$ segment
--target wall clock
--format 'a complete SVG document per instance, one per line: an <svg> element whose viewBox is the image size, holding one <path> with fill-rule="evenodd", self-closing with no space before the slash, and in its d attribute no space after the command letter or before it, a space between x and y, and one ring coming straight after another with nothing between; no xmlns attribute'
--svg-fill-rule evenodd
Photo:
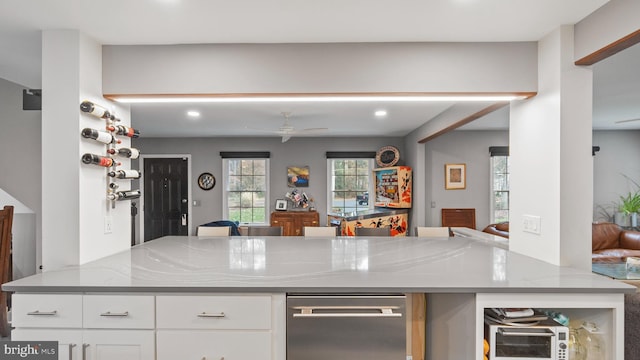
<svg viewBox="0 0 640 360"><path fill-rule="evenodd" d="M215 185L216 184L216 180L214 176L210 173L206 172L201 174L198 178L198 184L200 188L204 190L208 190L212 189Z"/></svg>
<svg viewBox="0 0 640 360"><path fill-rule="evenodd" d="M376 152L376 162L378 166L383 167L388 167L393 166L399 161L400 155L399 151L396 147L392 146L385 146L381 148Z"/></svg>

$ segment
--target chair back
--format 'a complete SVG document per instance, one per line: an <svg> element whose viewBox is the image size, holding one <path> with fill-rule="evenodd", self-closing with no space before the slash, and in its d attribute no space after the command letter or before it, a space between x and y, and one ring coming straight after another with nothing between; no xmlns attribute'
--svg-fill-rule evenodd
<svg viewBox="0 0 640 360"><path fill-rule="evenodd" d="M421 237L448 237L450 236L449 229L448 227L416 227L416 236Z"/></svg>
<svg viewBox="0 0 640 360"><path fill-rule="evenodd" d="M199 226L197 229L197 236L230 236L231 234L231 227L229 226Z"/></svg>
<svg viewBox="0 0 640 360"><path fill-rule="evenodd" d="M14 206L5 206L0 212L0 284L8 282L12 280L11 242L12 240L12 229ZM8 314L9 294L6 292L0 292L0 337L8 337L10 334L10 328L8 320Z"/></svg>
<svg viewBox="0 0 640 360"><path fill-rule="evenodd" d="M356 237L365 236L370 237L385 236L389 236L391 235L390 230L392 230L388 227L383 227L385 228L355 228L355 235Z"/></svg>
<svg viewBox="0 0 640 360"><path fill-rule="evenodd" d="M329 227L311 227L305 226L303 229L303 235L306 237L333 237L337 236L337 231L338 227L331 226Z"/></svg>
<svg viewBox="0 0 640 360"><path fill-rule="evenodd" d="M278 226L279 227L265 226L249 226L248 229L248 236L282 236L283 232L283 228Z"/></svg>

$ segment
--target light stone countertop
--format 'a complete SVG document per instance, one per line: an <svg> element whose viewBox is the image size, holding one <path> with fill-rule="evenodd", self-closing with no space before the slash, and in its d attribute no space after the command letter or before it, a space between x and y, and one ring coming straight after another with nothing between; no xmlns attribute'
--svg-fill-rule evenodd
<svg viewBox="0 0 640 360"><path fill-rule="evenodd" d="M342 293L424 292L429 293L480 293L485 292L530 293L612 293L635 292L634 287L577 269L556 266L471 238L361 237L315 238L293 237L221 237L169 236L139 245L120 253L82 265L47 272L3 284L4 291L29 292L254 292Z"/></svg>

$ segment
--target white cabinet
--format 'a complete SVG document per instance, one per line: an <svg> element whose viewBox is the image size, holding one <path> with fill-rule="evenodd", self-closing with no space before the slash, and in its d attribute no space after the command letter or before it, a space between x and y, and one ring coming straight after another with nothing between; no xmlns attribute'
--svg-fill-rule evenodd
<svg viewBox="0 0 640 360"><path fill-rule="evenodd" d="M238 296L213 295L192 296L178 296L157 296L156 300L157 306L157 329L174 329L258 329L267 330L271 328L271 296L248 295Z"/></svg>
<svg viewBox="0 0 640 360"><path fill-rule="evenodd" d="M83 315L82 320L84 328L119 329L154 329L155 325L155 309L154 296L147 295L143 296L99 295L88 295L83 297Z"/></svg>
<svg viewBox="0 0 640 360"><path fill-rule="evenodd" d="M239 295L235 296L215 295L177 295L175 296L157 296L157 360L188 359L222 359L231 360L235 359L272 360L272 299L270 295Z"/></svg>
<svg viewBox="0 0 640 360"><path fill-rule="evenodd" d="M59 359L106 360L155 360L155 354L155 302L152 296L100 295L16 294L13 299L13 323L12 340L33 341L59 341Z"/></svg>
<svg viewBox="0 0 640 360"><path fill-rule="evenodd" d="M157 360L196 359L217 360L221 359L230 360L268 360L272 359L271 350L271 333L266 331L252 331L244 330L240 331L200 330L157 330Z"/></svg>
<svg viewBox="0 0 640 360"><path fill-rule="evenodd" d="M17 327L36 327L41 328L45 327L60 328L82 328L82 295L60 295L56 294L52 295L15 294L12 298L12 326Z"/></svg>
<svg viewBox="0 0 640 360"><path fill-rule="evenodd" d="M58 359L81 360L150 360L155 359L155 350L154 331L150 330L90 330L36 329L25 329L19 328L12 331L12 340L19 341L58 341Z"/></svg>
<svg viewBox="0 0 640 360"><path fill-rule="evenodd" d="M83 334L84 360L151 360L155 359L155 342L153 330L84 330Z"/></svg>
<svg viewBox="0 0 640 360"><path fill-rule="evenodd" d="M11 341L58 341L58 359L63 360L69 360L82 359L81 354L83 341L82 338L82 330L46 329L29 329L17 328L11 331Z"/></svg>
<svg viewBox="0 0 640 360"><path fill-rule="evenodd" d="M135 295L67 294L14 294L14 315L12 339L26 341L59 341L59 360L172 360L176 359L285 360L285 294L187 294L183 295L163 294Z"/></svg>
<svg viewBox="0 0 640 360"><path fill-rule="evenodd" d="M427 300L428 312L427 334L430 334L427 359L455 358L483 360L484 318L484 309L495 307L536 308L558 311L569 317L571 328L585 321L591 321L597 323L604 334L607 354L603 360L623 359L624 355L624 294L580 293L561 294L555 293L488 293L468 294L461 293L457 294L429 294ZM472 338L476 341L459 340Z"/></svg>

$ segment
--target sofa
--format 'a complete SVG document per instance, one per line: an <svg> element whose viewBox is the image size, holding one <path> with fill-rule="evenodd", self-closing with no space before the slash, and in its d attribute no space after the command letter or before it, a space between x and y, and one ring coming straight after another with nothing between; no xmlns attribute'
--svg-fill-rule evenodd
<svg viewBox="0 0 640 360"><path fill-rule="evenodd" d="M503 237L505 238L509 238L509 222L503 222L501 223L489 224L488 226L483 229L483 232Z"/></svg>
<svg viewBox="0 0 640 360"><path fill-rule="evenodd" d="M592 262L624 262L628 256L640 257L640 231L625 230L616 224L605 222L592 224Z"/></svg>

